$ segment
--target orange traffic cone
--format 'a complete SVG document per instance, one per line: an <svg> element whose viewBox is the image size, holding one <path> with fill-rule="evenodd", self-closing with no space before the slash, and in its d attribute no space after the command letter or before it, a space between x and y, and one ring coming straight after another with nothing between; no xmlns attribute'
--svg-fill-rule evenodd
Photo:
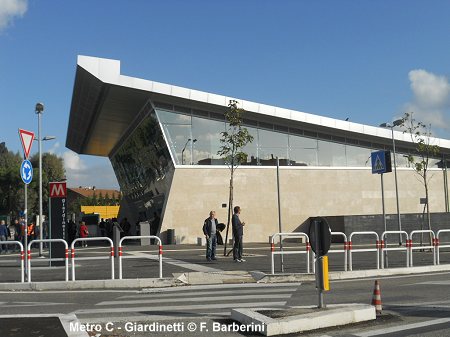
<svg viewBox="0 0 450 337"><path fill-rule="evenodd" d="M377 314L381 314L382 313L382 309L381 294L379 282L377 279L375 282L372 300L372 305L375 306L376 312Z"/></svg>

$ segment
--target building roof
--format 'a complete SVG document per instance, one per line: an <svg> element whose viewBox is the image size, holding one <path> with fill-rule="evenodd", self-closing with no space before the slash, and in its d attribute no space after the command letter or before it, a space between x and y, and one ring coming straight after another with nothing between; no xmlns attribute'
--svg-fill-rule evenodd
<svg viewBox="0 0 450 337"><path fill-rule="evenodd" d="M67 147L78 153L102 156L109 156L122 137L130 131L142 117L140 112L149 100L156 102L163 102L184 107L209 111L226 111L228 104L230 100L237 100L240 107L244 109L248 115L261 120L277 121L336 135L388 144L392 139L391 130L312 114L253 102L236 98L219 95L138 78L127 76L120 74L120 61L116 60L85 56L78 56L77 67L66 143ZM411 136L399 131L394 131L394 137L400 146L412 146ZM450 154L450 140L434 138L430 142L440 147L443 153Z"/></svg>
<svg viewBox="0 0 450 337"><path fill-rule="evenodd" d="M106 189L88 188L82 187L80 188L68 188L68 190L80 195L80 196L85 197L91 197L95 194L97 197L101 194L105 197L107 193L110 198L117 198L120 194L121 192L117 190L113 189Z"/></svg>

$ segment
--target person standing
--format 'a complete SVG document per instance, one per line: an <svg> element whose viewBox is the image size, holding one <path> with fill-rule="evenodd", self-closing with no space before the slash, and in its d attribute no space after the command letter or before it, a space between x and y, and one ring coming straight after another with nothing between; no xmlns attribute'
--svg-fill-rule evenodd
<svg viewBox="0 0 450 337"><path fill-rule="evenodd" d="M4 220L1 220L0 225L0 241L7 241L8 234L8 230ZM0 244L0 254L4 252L2 251L5 250L5 253L8 253L8 248L7 244Z"/></svg>
<svg viewBox="0 0 450 337"><path fill-rule="evenodd" d="M203 230L206 240L206 257L207 261L216 260L216 254L217 238L216 233L217 231L218 221L216 218L216 211L210 211L210 216L204 221Z"/></svg>
<svg viewBox="0 0 450 337"><path fill-rule="evenodd" d="M81 221L80 224L80 238L86 238L88 237L89 233L88 229L84 221ZM84 240L82 240L82 247L87 247L87 242Z"/></svg>
<svg viewBox="0 0 450 337"><path fill-rule="evenodd" d="M245 222L241 222L240 217L241 208L238 206L234 206L234 213L232 217L232 230L234 239L233 252L233 258L235 262L241 263L247 261L242 258L243 252L243 227L245 224Z"/></svg>
<svg viewBox="0 0 450 337"><path fill-rule="evenodd" d="M29 243L35 239L35 224L36 223L32 222L27 226L27 235L28 243Z"/></svg>
<svg viewBox="0 0 450 337"><path fill-rule="evenodd" d="M68 244L71 245L72 243L76 238L77 231L77 227L76 223L72 220L70 220L68 224Z"/></svg>
<svg viewBox="0 0 450 337"><path fill-rule="evenodd" d="M106 221L105 223L104 218L101 218L101 220L99 224L100 234L101 237L105 237L106 233Z"/></svg>

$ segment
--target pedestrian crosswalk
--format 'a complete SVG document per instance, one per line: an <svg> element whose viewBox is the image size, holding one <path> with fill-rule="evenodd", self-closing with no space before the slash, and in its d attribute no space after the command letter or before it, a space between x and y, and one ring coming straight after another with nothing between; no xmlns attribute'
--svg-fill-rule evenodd
<svg viewBox="0 0 450 337"><path fill-rule="evenodd" d="M291 296L298 289L298 284L235 284L231 285L210 285L190 287L183 287L145 290L136 294L127 294L114 299L100 302L89 308L78 310L74 312L80 320L87 319L101 322L104 317L120 321L122 317L129 317L135 315L147 319L172 319L176 317L191 317L206 316L210 318L228 316L233 308L256 308L275 309L284 307Z"/></svg>

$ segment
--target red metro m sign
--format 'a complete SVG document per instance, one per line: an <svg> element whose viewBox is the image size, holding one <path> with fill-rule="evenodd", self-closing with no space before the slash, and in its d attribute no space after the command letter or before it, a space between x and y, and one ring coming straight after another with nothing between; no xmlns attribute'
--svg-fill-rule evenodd
<svg viewBox="0 0 450 337"><path fill-rule="evenodd" d="M67 218L67 203L66 194L67 196L66 182L49 182L50 202L49 212L50 218L50 234L52 239L62 239L67 240L66 228ZM63 259L65 256L65 247L60 243L51 242L50 245L50 252L51 258L56 258ZM59 265L59 262L50 262L54 265Z"/></svg>
<svg viewBox="0 0 450 337"><path fill-rule="evenodd" d="M66 182L50 182L49 185L50 193L50 197L53 198L65 198L67 194L66 186Z"/></svg>

